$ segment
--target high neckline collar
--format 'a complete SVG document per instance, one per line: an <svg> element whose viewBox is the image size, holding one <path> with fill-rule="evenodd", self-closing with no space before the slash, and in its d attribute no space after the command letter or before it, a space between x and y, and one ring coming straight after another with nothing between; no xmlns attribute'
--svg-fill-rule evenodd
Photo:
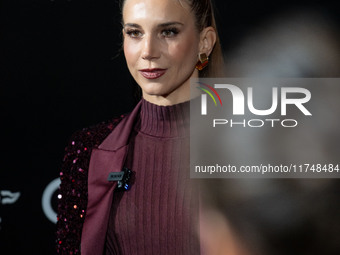
<svg viewBox="0 0 340 255"><path fill-rule="evenodd" d="M142 98L141 106L140 119L140 124L138 128L138 131L151 136L167 138L186 136L189 134L190 114L190 101L185 102L169 106L160 106L149 102Z"/></svg>

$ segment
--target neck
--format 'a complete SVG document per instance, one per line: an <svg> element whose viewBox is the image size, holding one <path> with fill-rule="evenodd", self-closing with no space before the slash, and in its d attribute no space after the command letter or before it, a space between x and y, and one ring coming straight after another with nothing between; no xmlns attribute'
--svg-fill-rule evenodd
<svg viewBox="0 0 340 255"><path fill-rule="evenodd" d="M155 96L143 95L143 99L148 102L159 106L170 106L181 103L186 102L190 100L191 99L186 97L184 98L179 98L173 99L175 98L169 98L165 96Z"/></svg>
<svg viewBox="0 0 340 255"><path fill-rule="evenodd" d="M186 102L174 105L168 106L161 106L153 104L143 99L142 102L139 127L137 129L143 133L153 136L166 138L175 137L179 137L188 135L189 130L190 114L190 103Z"/></svg>

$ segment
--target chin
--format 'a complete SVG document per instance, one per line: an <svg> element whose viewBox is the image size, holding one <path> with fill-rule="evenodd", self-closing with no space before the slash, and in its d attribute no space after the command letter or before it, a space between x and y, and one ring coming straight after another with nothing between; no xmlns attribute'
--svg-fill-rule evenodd
<svg viewBox="0 0 340 255"><path fill-rule="evenodd" d="M144 84L140 85L141 88L143 92L149 95L156 96L160 96L166 94L163 90L162 88L164 88L164 84L158 83L154 83L150 84Z"/></svg>

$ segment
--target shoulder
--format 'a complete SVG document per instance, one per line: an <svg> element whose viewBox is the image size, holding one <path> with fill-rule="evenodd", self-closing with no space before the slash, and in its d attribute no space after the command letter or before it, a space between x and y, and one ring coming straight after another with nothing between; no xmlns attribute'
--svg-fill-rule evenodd
<svg viewBox="0 0 340 255"><path fill-rule="evenodd" d="M65 152L63 160L63 171L77 173L87 169L92 149L98 147L103 141L114 129L120 122L124 118L129 114L125 114L113 119L106 121L100 123L74 132L69 140L68 144L65 149Z"/></svg>
<svg viewBox="0 0 340 255"><path fill-rule="evenodd" d="M107 121L102 122L100 123L77 131L72 135L68 145L68 148L72 148L71 149L75 148L79 149L81 147L88 146L89 148L88 149L94 148L99 146L104 139L109 135L120 122L124 118L129 114L125 114Z"/></svg>
<svg viewBox="0 0 340 255"><path fill-rule="evenodd" d="M74 132L69 141L68 145L66 146L63 161L62 170L60 174L61 179L62 183L65 179L76 179L81 180L84 175L87 176L87 174L91 153L93 148L97 148L103 141L114 129L128 114L125 114L113 119L106 121L100 123Z"/></svg>

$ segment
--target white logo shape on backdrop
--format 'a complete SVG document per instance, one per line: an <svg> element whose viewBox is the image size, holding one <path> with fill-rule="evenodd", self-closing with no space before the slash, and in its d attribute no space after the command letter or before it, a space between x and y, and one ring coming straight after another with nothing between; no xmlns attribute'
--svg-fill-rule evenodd
<svg viewBox="0 0 340 255"><path fill-rule="evenodd" d="M52 197L56 190L58 190L60 183L60 179L56 178L48 184L43 193L42 198L42 208L45 215L52 223L56 223L57 221L57 213L53 210L52 205ZM21 194L20 192L12 192L8 190L0 190L0 204L5 205L14 204L19 198ZM0 223L2 221L0 216Z"/></svg>
<svg viewBox="0 0 340 255"><path fill-rule="evenodd" d="M8 190L0 190L0 204L5 205L14 204L19 198L21 194L20 192L12 192ZM1 216L0 219L0 223L1 225L2 220ZM1 226L0 225L0 230L1 230Z"/></svg>
<svg viewBox="0 0 340 255"><path fill-rule="evenodd" d="M48 184L43 193L42 198L42 208L45 215L52 223L57 223L57 213L53 210L52 205L52 197L56 190L58 190L60 184L60 180L61 179L57 178Z"/></svg>
<svg viewBox="0 0 340 255"><path fill-rule="evenodd" d="M14 204L19 198L21 194L20 192L13 192L6 190L0 190L0 203L4 205L7 204Z"/></svg>

